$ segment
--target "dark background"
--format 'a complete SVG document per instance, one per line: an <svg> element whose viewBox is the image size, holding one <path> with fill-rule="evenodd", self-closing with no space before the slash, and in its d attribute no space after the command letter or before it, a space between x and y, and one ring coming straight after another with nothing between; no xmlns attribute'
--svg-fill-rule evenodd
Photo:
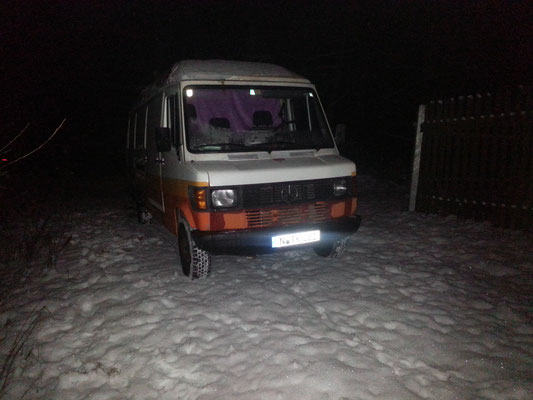
<svg viewBox="0 0 533 400"><path fill-rule="evenodd" d="M46 149L32 161L32 168L68 169L78 174L109 168L120 170L127 126L127 114L141 89L169 69L173 63L183 59L226 59L270 62L283 65L312 80L316 85L332 126L338 123L348 123L348 141L342 152L357 162L360 170L367 170L396 179L408 179L418 105L429 100L496 90L509 86L531 84L533 80L533 1L527 1L274 1L115 1L70 1L2 1L0 7L0 86L2 95L0 103L0 145L19 131L27 122L32 122L28 133L14 154L42 140L66 117L67 125Z"/></svg>

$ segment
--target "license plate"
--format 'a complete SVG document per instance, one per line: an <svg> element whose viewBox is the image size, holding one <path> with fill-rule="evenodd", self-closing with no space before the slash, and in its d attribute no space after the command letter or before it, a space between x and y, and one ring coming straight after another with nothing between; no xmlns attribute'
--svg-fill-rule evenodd
<svg viewBox="0 0 533 400"><path fill-rule="evenodd" d="M272 247L275 248L283 247L292 246L309 243L320 241L320 230L313 230L315 231L310 231L294 233L290 234L280 235L272 237Z"/></svg>

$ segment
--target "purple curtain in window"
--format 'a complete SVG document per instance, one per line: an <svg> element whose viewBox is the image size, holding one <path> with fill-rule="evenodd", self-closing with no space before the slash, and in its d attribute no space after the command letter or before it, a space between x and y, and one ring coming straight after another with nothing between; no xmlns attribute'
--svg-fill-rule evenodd
<svg viewBox="0 0 533 400"><path fill-rule="evenodd" d="M269 98L264 98L259 95L251 95L249 89L235 89L231 88L226 90L222 89L194 89L194 96L186 99L188 104L192 104L195 107L197 116L197 123L206 126L212 118L227 118L230 124L230 128L234 131L245 131L250 130L253 126L253 114L257 111L267 111L271 113L274 127L279 126L281 122L279 114L281 106L279 99Z"/></svg>

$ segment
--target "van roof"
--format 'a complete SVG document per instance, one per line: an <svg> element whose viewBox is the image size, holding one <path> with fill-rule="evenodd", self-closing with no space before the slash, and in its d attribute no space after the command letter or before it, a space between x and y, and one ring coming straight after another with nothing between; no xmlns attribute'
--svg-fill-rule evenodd
<svg viewBox="0 0 533 400"><path fill-rule="evenodd" d="M139 97L136 102L135 108L147 102L162 90L165 86L183 81L193 80L234 81L253 81L274 82L297 83L311 84L309 80L283 67L277 65L265 63L234 61L220 60L184 60L173 65L169 73L156 82L148 86L141 92Z"/></svg>
<svg viewBox="0 0 533 400"><path fill-rule="evenodd" d="M278 81L300 83L310 83L309 80L283 67L274 64L250 62L218 60L185 60L177 63L173 66L165 84L169 84L185 80L220 80L243 81L253 80L266 81Z"/></svg>

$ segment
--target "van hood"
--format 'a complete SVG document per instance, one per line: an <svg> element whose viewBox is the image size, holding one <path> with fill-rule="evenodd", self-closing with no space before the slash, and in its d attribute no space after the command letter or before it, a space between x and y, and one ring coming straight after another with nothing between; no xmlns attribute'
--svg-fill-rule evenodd
<svg viewBox="0 0 533 400"><path fill-rule="evenodd" d="M202 161L194 163L194 168L208 174L210 186L226 186L291 181L321 179L348 176L355 172L355 163L338 155L327 155L323 156L301 157L236 161Z"/></svg>

